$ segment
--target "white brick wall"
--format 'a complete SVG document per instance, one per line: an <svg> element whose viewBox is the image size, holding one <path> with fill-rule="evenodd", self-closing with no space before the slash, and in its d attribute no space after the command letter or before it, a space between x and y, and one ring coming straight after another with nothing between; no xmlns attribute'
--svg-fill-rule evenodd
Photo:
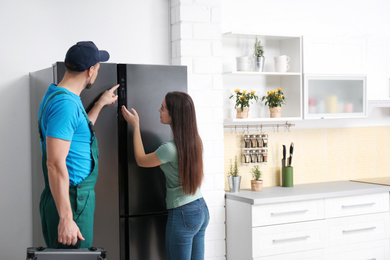
<svg viewBox="0 0 390 260"><path fill-rule="evenodd" d="M220 12L220 0L171 0L171 20L172 64L181 65L186 65L188 69L188 81L189 93L192 97L196 107L199 132L203 141L204 151L204 166L205 176L202 191L208 205L210 213L210 223L206 233L206 259L220 260L226 259L225 234L224 167L223 119L223 94L221 73L222 69L221 54L222 50L220 24L221 17Z"/></svg>

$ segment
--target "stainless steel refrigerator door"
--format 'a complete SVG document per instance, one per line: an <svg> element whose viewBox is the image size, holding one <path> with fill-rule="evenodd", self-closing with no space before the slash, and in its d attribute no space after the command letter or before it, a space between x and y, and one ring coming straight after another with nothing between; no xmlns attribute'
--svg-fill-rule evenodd
<svg viewBox="0 0 390 260"><path fill-rule="evenodd" d="M126 82L126 92L121 91L123 86L121 84L119 107L123 104L129 109L133 108L139 113L140 121L141 134L146 154L154 152L162 143L173 139L170 126L161 124L159 110L166 94L171 91L180 91L187 92L187 70L185 66L145 65L140 65L126 64L126 70L125 81L121 77L121 65L118 65L118 82L122 82ZM159 167L149 168L138 167L135 161L133 150L133 138L132 127L126 125L121 115L118 122L124 125L119 127L127 127L127 139L119 153L126 150L127 162L120 165L128 168L120 170L122 174L126 176L128 185L127 191L127 202L120 212L121 216L135 216L165 212L166 210L165 196L166 192L164 175ZM124 142L120 141L120 145Z"/></svg>
<svg viewBox="0 0 390 260"><path fill-rule="evenodd" d="M118 160L117 113L117 102L116 104L104 107L101 111L97 120L94 126L95 133L98 141L99 153L99 175L95 189L96 199L95 219L94 230L94 246L102 247L107 250L110 259L119 259L119 200L118 177ZM87 89L82 92L81 97L84 106L88 111L91 107L104 91L116 85L117 80L116 64L101 63L97 79L91 89Z"/></svg>
<svg viewBox="0 0 390 260"><path fill-rule="evenodd" d="M128 251L122 251L121 259L140 260L144 260L148 259L153 260L166 260L165 235L165 229L167 217L167 214L163 214L159 215L155 215L127 218L121 218L121 223L122 227L127 227L127 230L129 237L127 245Z"/></svg>
<svg viewBox="0 0 390 260"><path fill-rule="evenodd" d="M31 126L31 153L32 175L32 198L33 220L33 246L35 247L44 246L45 244L42 233L41 222L39 208L40 196L45 186L42 167L42 160L38 127L38 116L40 103L49 86L53 81L53 67L30 73L30 104Z"/></svg>
<svg viewBox="0 0 390 260"><path fill-rule="evenodd" d="M97 120L94 126L95 134L98 140L99 154L99 169L98 178L95 189L95 199L96 201L94 223L94 238L93 245L97 247L102 247L107 251L110 259L119 259L119 200L118 177L118 160L117 113L117 102L116 104L104 107L101 111ZM116 64L105 63L101 63L98 76L95 82L90 89L83 90L80 96L83 104L87 112L91 109L93 105L105 90L109 89L117 84L117 77ZM56 77L59 82L62 78L65 71L64 63L56 63Z"/></svg>

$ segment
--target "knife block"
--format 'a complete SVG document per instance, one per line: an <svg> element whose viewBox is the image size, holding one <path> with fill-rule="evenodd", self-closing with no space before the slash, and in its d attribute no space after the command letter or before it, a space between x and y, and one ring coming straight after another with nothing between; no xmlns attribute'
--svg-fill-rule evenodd
<svg viewBox="0 0 390 260"><path fill-rule="evenodd" d="M293 187L293 167L282 167L282 187Z"/></svg>

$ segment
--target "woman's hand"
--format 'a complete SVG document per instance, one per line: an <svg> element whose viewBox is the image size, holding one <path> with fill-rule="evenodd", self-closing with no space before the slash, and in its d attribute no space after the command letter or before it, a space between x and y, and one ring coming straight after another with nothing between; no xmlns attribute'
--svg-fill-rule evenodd
<svg viewBox="0 0 390 260"><path fill-rule="evenodd" d="M135 109L131 109L131 112L127 110L125 106L122 106L121 111L122 109L122 114L124 118L129 124L133 126L133 128L139 127L139 117Z"/></svg>

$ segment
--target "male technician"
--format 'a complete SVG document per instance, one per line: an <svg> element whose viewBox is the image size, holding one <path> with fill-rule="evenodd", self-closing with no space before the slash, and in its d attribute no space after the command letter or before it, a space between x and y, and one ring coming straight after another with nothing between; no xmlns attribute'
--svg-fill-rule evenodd
<svg viewBox="0 0 390 260"><path fill-rule="evenodd" d="M87 115L80 98L80 93L85 89L90 88L95 81L99 71L100 63L109 60L109 52L98 50L94 42L79 42L69 49L65 58L66 71L63 80L57 85L51 84L42 100L39 111L39 128L42 152L42 164L45 182L45 188L42 193L40 203L41 220L43 233L47 247L53 248L59 245L74 245L77 241L81 241L81 247L91 247L93 238L93 225L95 205L95 196L94 189L98 173L98 152L97 141L92 128L102 108L107 105L114 104L118 97L114 92L119 84L104 92Z"/></svg>

